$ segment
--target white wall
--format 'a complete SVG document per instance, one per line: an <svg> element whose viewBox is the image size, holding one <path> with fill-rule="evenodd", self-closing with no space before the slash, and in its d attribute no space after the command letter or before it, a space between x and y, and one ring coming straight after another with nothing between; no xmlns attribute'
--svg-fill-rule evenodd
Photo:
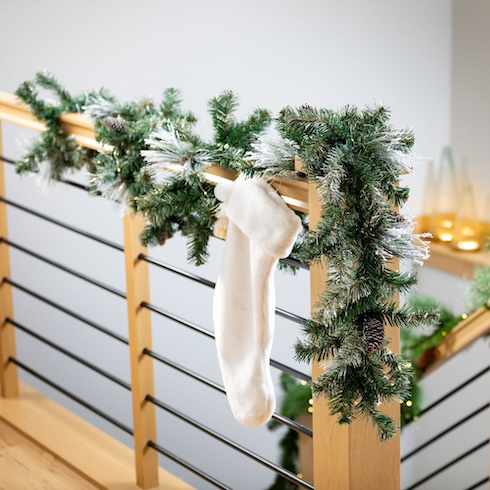
<svg viewBox="0 0 490 490"><path fill-rule="evenodd" d="M392 109L394 126L415 128L418 155L437 156L450 137L451 8L446 0L423 2L381 0L357 1L310 0L306 2L280 1L147 1L137 3L111 0L82 2L18 0L0 0L1 29L0 90L10 92L40 69L50 70L73 92L105 86L123 101L152 94L158 99L163 89L172 85L182 90L185 108L197 112L203 135L210 135L207 100L226 88L236 91L241 99L241 116L260 105L276 111L286 105L308 104L333 108L349 104L364 105L382 101ZM49 226L44 228L19 211L9 211L10 235L16 240L123 289L122 258L117 254ZM160 414L160 442L236 489L264 488L274 479L271 473L188 430L170 418ZM232 419L224 399L178 377L168 378L169 371L157 366L157 394L179 408L270 458L277 459L277 436L264 429L242 429ZM13 276L47 295L122 333L125 329L125 311L122 302L27 258L19 252L12 252ZM29 178L20 179L8 170L8 196L120 242L122 229L117 216L105 202L56 185L43 196ZM24 321L121 376L127 376L126 350L46 307L17 292L14 300L17 320ZM19 355L130 425L128 395L72 365L19 334ZM155 348L213 379L220 380L212 344L155 317ZM174 282L168 287L169 275L153 273L152 300L210 328L210 292ZM309 295L305 273L297 279L279 278L278 305L306 315ZM284 321L277 324L274 355L285 361L292 358L292 344L298 332ZM177 239L152 253L180 265L186 264L183 243ZM4 130L5 154L11 158L21 155L15 144L19 132L7 124ZM407 179L412 187L412 208L416 213L422 194L422 170ZM220 243L212 243L217 253L200 273L215 279L219 266ZM165 465L201 489L209 488L192 475L165 461ZM82 414L130 444L126 437L79 408ZM182 296L192 299L191 306L183 302ZM67 375L77 375L75 384Z"/></svg>
<svg viewBox="0 0 490 490"><path fill-rule="evenodd" d="M488 136L490 132L490 120L488 116L490 108L490 31L488 27L490 20L490 3L486 0L455 0L453 4L453 46L452 79L453 88L451 96L451 142L457 164L461 165L462 161L466 159L475 187L475 195L481 219L490 220L490 191L488 185L490 177L490 154L488 150Z"/></svg>

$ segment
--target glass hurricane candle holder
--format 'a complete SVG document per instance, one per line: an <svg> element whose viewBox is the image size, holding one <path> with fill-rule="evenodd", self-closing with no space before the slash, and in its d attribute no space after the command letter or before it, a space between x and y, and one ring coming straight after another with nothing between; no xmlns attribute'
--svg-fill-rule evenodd
<svg viewBox="0 0 490 490"><path fill-rule="evenodd" d="M482 244L482 228L477 213L474 196L473 187L470 182L466 182L463 187L454 225L452 247L458 250L465 251L475 251L481 248Z"/></svg>
<svg viewBox="0 0 490 490"><path fill-rule="evenodd" d="M443 242L451 242L453 239L453 231L456 215L456 207L458 200L458 191L454 163L450 147L445 147L442 153L439 167L437 180L434 189L434 193L433 210L431 220L431 232L435 240Z"/></svg>

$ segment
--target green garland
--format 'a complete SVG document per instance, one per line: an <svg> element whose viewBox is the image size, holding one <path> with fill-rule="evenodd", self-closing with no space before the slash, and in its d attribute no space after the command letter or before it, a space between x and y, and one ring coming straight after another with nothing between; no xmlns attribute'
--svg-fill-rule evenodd
<svg viewBox="0 0 490 490"><path fill-rule="evenodd" d="M181 110L178 90L167 90L159 107L150 100L121 104L104 91L92 92L74 98L50 75L41 73L31 82L23 83L17 93L47 125L47 130L17 167L19 172L34 171L46 159L50 166L49 176L57 180L65 171L86 167L91 175L92 190L129 205L144 216L148 223L141 240L148 244L163 243L178 231L188 238L188 259L195 264L204 264L218 205L212 186L205 181L204 172L209 165L216 164L250 175L290 175L294 170L294 154L301 156L308 179L317 183L322 205L322 214L317 231L307 230L295 246L295 255L306 264L317 262L328 264L326 290L316 306L314 315L304 326L305 337L296 344L297 359L304 361L319 361L326 371L313 382L313 394L328 397L331 412L342 423L349 423L356 417L366 418L376 425L382 441L396 433L396 422L376 408L382 401L405 400L409 395L411 369L403 358L389 350L389 339L384 339L384 323L399 327L414 327L435 322L435 311L406 306L399 308L393 300L396 293L409 291L416 282L415 272L403 273L389 269L389 262L399 259L420 262L427 256L427 247L414 232L411 220L394 211L408 199L408 188L398 186L400 176L410 169L410 151L413 144L412 132L394 130L389 124L389 111L383 107L361 110L350 106L338 112L306 106L283 109L275 122L276 134L264 132L272 123L271 113L258 108L245 121L235 121L238 98L231 92L225 92L208 102L214 130L212 141L205 141L194 132L195 116ZM88 113L94 120L97 140L112 146L112 152L97 154L79 147L60 130L60 114L74 111ZM57 103L44 103L35 90L35 84L55 92ZM166 168L178 163L180 171L169 173Z"/></svg>

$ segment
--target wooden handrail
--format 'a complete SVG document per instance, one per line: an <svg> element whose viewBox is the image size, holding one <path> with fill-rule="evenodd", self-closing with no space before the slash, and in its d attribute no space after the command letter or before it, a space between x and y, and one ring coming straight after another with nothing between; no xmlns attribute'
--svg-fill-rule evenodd
<svg viewBox="0 0 490 490"><path fill-rule="evenodd" d="M425 371L426 374L436 369L459 352L484 335L490 332L490 310L484 307L481 307L453 328L432 350L432 360Z"/></svg>
<svg viewBox="0 0 490 490"><path fill-rule="evenodd" d="M15 96L11 94L0 92L0 120L43 132L46 128L44 123L36 119L32 114L28 106L22 102ZM77 113L67 113L60 117L63 129L69 134L74 136L76 142L82 146L100 151L111 151L111 145L103 145L96 141L93 123L87 116ZM308 212L308 186L306 180L301 178L272 178L270 182L291 208L303 212ZM210 166L205 173L206 179L210 182L215 184L224 179L231 180L235 179L236 173L217 166ZM178 164L167 167L171 170L179 171Z"/></svg>

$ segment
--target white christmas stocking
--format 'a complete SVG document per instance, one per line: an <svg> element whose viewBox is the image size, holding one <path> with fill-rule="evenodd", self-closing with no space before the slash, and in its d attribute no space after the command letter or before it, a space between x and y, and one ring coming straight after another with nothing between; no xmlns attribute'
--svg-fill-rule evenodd
<svg viewBox="0 0 490 490"><path fill-rule="evenodd" d="M244 426L257 426L269 421L275 407L275 397L269 367L274 328L275 296L273 277L278 260L289 255L301 226L301 221L270 185L260 178L246 179L240 177L234 182L222 182L215 187L215 194L222 203L222 212L229 219L223 260L214 295L213 311L218 358L229 403L235 418Z"/></svg>

